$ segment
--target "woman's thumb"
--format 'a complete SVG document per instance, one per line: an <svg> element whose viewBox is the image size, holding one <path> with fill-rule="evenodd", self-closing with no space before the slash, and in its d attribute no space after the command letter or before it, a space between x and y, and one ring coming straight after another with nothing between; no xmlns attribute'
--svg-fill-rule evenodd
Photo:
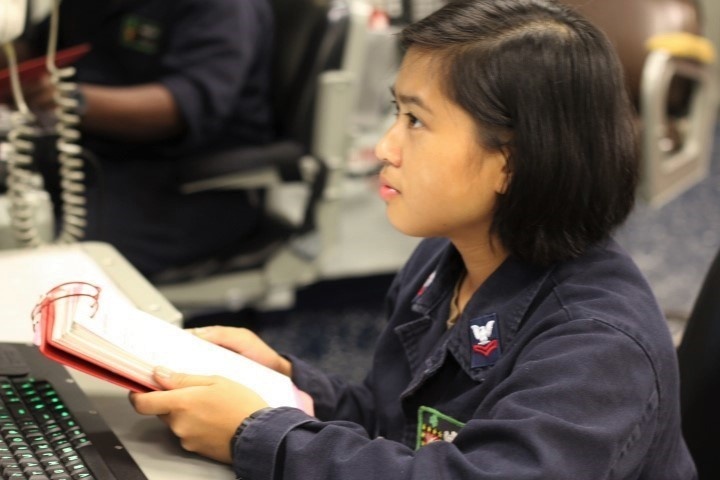
<svg viewBox="0 0 720 480"><path fill-rule="evenodd" d="M162 388L167 390L177 388L176 381L176 377L179 375L166 367L160 366L154 369L153 374L154 379Z"/></svg>
<svg viewBox="0 0 720 480"><path fill-rule="evenodd" d="M200 375L193 375L175 372L168 368L163 366L159 366L154 369L154 379L163 389L167 390L195 386L207 386L213 383L212 377Z"/></svg>

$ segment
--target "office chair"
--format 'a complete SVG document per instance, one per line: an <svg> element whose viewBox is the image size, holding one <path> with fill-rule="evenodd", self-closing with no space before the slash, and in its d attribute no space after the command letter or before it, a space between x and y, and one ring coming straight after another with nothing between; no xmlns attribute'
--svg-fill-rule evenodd
<svg viewBox="0 0 720 480"><path fill-rule="evenodd" d="M304 0L273 0L276 28L273 68L273 107L278 139L268 144L249 147L241 147L201 156L181 159L181 180L183 193L190 195L202 191L228 188L255 190L260 193L284 182L302 182L312 189L300 225L295 225L273 211L269 211L258 238L239 246L231 258L207 259L157 274L151 280L160 283L173 283L233 268L232 261L246 267L255 267L264 262L279 242L284 242L292 233L304 233L314 228L314 207L320 193L325 187L327 168L325 160L312 155L311 148L315 116L314 107L319 87L320 76L328 71L336 71L340 68L347 29L347 8L337 2ZM303 166L313 171L302 172Z"/></svg>
<svg viewBox="0 0 720 480"><path fill-rule="evenodd" d="M638 123L641 134L642 166L639 193L650 205L660 207L707 176L709 169L709 161L718 106L716 77L714 69L714 51L711 43L701 36L701 13L697 0L604 0L600 2L589 2L585 0L561 0L567 4L573 6L605 32L616 47L625 71L628 90L638 112Z"/></svg>
<svg viewBox="0 0 720 480"><path fill-rule="evenodd" d="M720 310L720 252L719 250L706 275L688 320L677 352L680 370L681 402L683 429L685 439L698 468L700 480L710 480L720 478Z"/></svg>
<svg viewBox="0 0 720 480"><path fill-rule="evenodd" d="M236 310L249 306L261 309L286 308L293 305L296 289L322 279L392 273L401 266L416 241L410 241L374 256L367 252L356 252L353 266L338 270L335 257L348 235L340 232L340 215L353 215L362 228L362 211L346 212L342 191L349 148L351 116L357 99L358 81L366 54L364 37L372 9L366 1L300 0L273 0L276 17L276 43L274 105L280 139L268 145L223 152L201 159L189 159L184 165L184 190L187 194L208 189L247 189L264 191L269 200L264 231L233 256L209 259L159 274L150 279L162 293L187 316L215 311ZM372 200L381 205L373 190ZM373 223L372 229L384 227Z"/></svg>

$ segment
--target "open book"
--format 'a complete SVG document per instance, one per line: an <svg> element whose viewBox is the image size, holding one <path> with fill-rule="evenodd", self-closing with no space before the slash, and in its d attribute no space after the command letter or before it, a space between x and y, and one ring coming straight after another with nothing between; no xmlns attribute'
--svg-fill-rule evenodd
<svg viewBox="0 0 720 480"><path fill-rule="evenodd" d="M133 307L124 302L115 301L111 296L103 297L99 287L83 282L72 282L59 285L48 292L34 308L33 317L35 343L44 355L63 364L137 392L143 392L160 389L151 376L155 367L162 366L177 372L202 375L220 375L244 385L257 393L271 406L294 406L312 414L312 407L305 394L297 389L288 377L229 350L206 341L189 332Z"/></svg>

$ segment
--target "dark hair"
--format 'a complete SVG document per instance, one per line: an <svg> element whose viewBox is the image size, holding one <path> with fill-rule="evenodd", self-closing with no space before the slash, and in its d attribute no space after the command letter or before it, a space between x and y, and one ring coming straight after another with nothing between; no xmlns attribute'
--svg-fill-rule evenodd
<svg viewBox="0 0 720 480"><path fill-rule="evenodd" d="M400 38L402 47L431 55L438 61L444 76L441 82L447 96L477 120L480 145L492 150L500 149L506 153L511 176L508 188L498 199L492 229L512 254L535 264L544 265L579 255L590 245L608 237L614 228L623 222L633 207L638 174L638 148L632 108L628 99L620 64L613 48L603 33L571 9L548 0L457 0L402 30Z"/></svg>

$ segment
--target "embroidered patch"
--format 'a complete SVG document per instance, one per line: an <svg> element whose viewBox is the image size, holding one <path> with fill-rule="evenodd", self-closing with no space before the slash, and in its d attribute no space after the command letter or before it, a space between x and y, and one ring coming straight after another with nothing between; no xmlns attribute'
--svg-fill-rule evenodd
<svg viewBox="0 0 720 480"><path fill-rule="evenodd" d="M418 411L418 424L416 449L436 441L443 441L452 442L455 438L460 430L465 424L430 407L421 406Z"/></svg>
<svg viewBox="0 0 720 480"><path fill-rule="evenodd" d="M162 34L162 28L156 22L134 15L130 15L123 19L120 42L124 46L146 54L154 54L158 52L160 39Z"/></svg>
<svg viewBox="0 0 720 480"><path fill-rule="evenodd" d="M495 313L491 313L470 320L470 330L472 350L471 368L477 368L492 366L499 358L501 354L501 348L497 324L497 317Z"/></svg>
<svg viewBox="0 0 720 480"><path fill-rule="evenodd" d="M433 271L427 278L421 287L418 291L415 297L416 298L422 296L434 280L436 275L436 271Z"/></svg>

